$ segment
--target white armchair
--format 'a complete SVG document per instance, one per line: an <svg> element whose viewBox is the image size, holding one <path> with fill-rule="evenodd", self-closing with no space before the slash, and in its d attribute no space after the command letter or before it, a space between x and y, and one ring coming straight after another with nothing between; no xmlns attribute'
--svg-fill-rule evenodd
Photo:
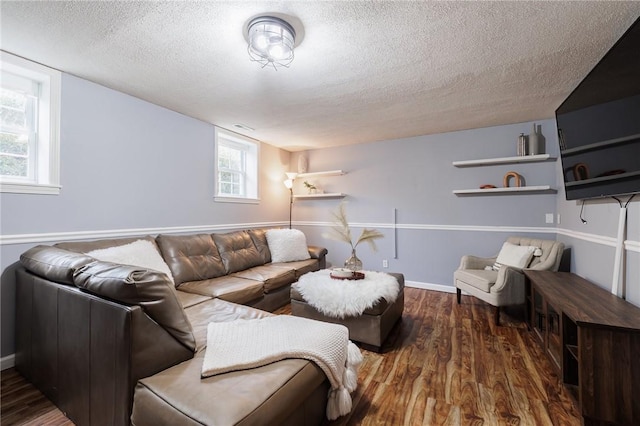
<svg viewBox="0 0 640 426"><path fill-rule="evenodd" d="M498 270L492 269L498 257L484 258L468 255L462 258L459 268L454 272L454 282L457 294L457 304L461 303L461 294L462 290L496 307L494 315L496 325L499 325L500 307L505 306L523 304L525 300L525 287L524 282L525 278L521 268L505 265L500 266ZM524 269L557 271L564 251L564 244L556 241L525 238L512 236L507 239L508 243L520 246L532 246L540 249Z"/></svg>

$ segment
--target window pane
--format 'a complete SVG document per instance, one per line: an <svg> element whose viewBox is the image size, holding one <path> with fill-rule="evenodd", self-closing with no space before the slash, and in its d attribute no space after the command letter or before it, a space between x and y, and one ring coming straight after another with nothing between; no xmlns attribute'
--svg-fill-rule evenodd
<svg viewBox="0 0 640 426"><path fill-rule="evenodd" d="M247 198L256 199L258 196L258 163L259 145L253 141L237 135L216 129L216 150L217 156L216 160L217 170L217 195L222 197L229 196L239 198Z"/></svg>
<svg viewBox="0 0 640 426"><path fill-rule="evenodd" d="M27 135L14 134L2 132L0 135L0 175L16 177L28 177L28 166L29 144Z"/></svg>
<svg viewBox="0 0 640 426"><path fill-rule="evenodd" d="M28 155L28 147L29 149L28 139L27 135L23 134L15 134L3 132L0 132L0 154L9 154Z"/></svg>
<svg viewBox="0 0 640 426"><path fill-rule="evenodd" d="M2 175L9 176L22 177L26 177L28 173L28 161L27 157L23 157L9 156L0 154L0 170Z"/></svg>
<svg viewBox="0 0 640 426"><path fill-rule="evenodd" d="M27 109L30 98L26 95L11 91L3 88L0 93L0 122L3 128L4 127L24 129L28 126L27 117Z"/></svg>
<svg viewBox="0 0 640 426"><path fill-rule="evenodd" d="M0 53L0 191L10 193L59 194L59 133L54 129L59 128L61 76L60 72L2 51Z"/></svg>
<svg viewBox="0 0 640 426"><path fill-rule="evenodd" d="M229 149L225 147L221 146L219 147L218 158L218 167L228 169L229 167Z"/></svg>

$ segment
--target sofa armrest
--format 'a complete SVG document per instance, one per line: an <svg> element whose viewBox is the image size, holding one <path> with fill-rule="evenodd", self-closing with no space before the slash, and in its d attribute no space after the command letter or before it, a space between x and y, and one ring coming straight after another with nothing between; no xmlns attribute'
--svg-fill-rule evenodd
<svg viewBox="0 0 640 426"><path fill-rule="evenodd" d="M325 257L328 252L327 248L316 246L308 246L308 250L311 257L311 258L318 259Z"/></svg>
<svg viewBox="0 0 640 426"><path fill-rule="evenodd" d="M310 255L312 259L318 259L319 269L326 269L326 256L328 252L327 248L316 246L308 246L308 250Z"/></svg>
<svg viewBox="0 0 640 426"><path fill-rule="evenodd" d="M491 266L496 262L496 257L488 258L483 258L470 255L466 255L462 257L459 268L460 269L483 269L487 266Z"/></svg>
<svg viewBox="0 0 640 426"><path fill-rule="evenodd" d="M85 292L75 287L53 282L28 271L23 267L17 266L16 273L16 369L48 397L76 424L128 424L133 396L133 389L137 381L193 357L194 353L180 343L146 314L141 307L123 304Z"/></svg>

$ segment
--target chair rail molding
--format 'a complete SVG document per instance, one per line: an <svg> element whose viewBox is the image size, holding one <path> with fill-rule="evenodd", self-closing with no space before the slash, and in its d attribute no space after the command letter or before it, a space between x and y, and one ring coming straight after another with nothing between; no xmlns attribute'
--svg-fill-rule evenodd
<svg viewBox="0 0 640 426"><path fill-rule="evenodd" d="M277 222L265 222L173 227L120 229L60 232L25 234L0 235L0 246L26 244L107 238L114 238L176 233L211 232L255 228L278 227L288 226L288 221L279 221ZM352 228L373 228L388 229L475 232L527 233L555 234L612 247L615 247L616 241L615 237L610 237L576 231L564 228L544 227L525 227L482 225L456 225L373 223L349 223ZM329 227L333 226L333 222L313 221L293 221L294 226ZM640 241L626 239L624 243L624 248L629 251L640 253Z"/></svg>

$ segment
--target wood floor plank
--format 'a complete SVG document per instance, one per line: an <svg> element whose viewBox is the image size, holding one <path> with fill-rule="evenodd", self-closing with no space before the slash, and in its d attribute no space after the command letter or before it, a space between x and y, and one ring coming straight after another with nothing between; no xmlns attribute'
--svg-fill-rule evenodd
<svg viewBox="0 0 640 426"><path fill-rule="evenodd" d="M378 425L460 425L487 426L516 424L525 426L580 425L581 419L577 405L563 386L541 348L526 329L520 316L506 312L501 313L500 326L495 326L492 307L470 296L463 296L459 306L454 294L406 288L404 317L395 327L379 353L363 350L363 359L358 378L358 389L352 394L353 406L351 413L331 422L325 421L325 426ZM2 371L1 390L1 425L52 425L67 426L72 424L60 411L13 369ZM286 315L292 313L289 304L274 313Z"/></svg>

